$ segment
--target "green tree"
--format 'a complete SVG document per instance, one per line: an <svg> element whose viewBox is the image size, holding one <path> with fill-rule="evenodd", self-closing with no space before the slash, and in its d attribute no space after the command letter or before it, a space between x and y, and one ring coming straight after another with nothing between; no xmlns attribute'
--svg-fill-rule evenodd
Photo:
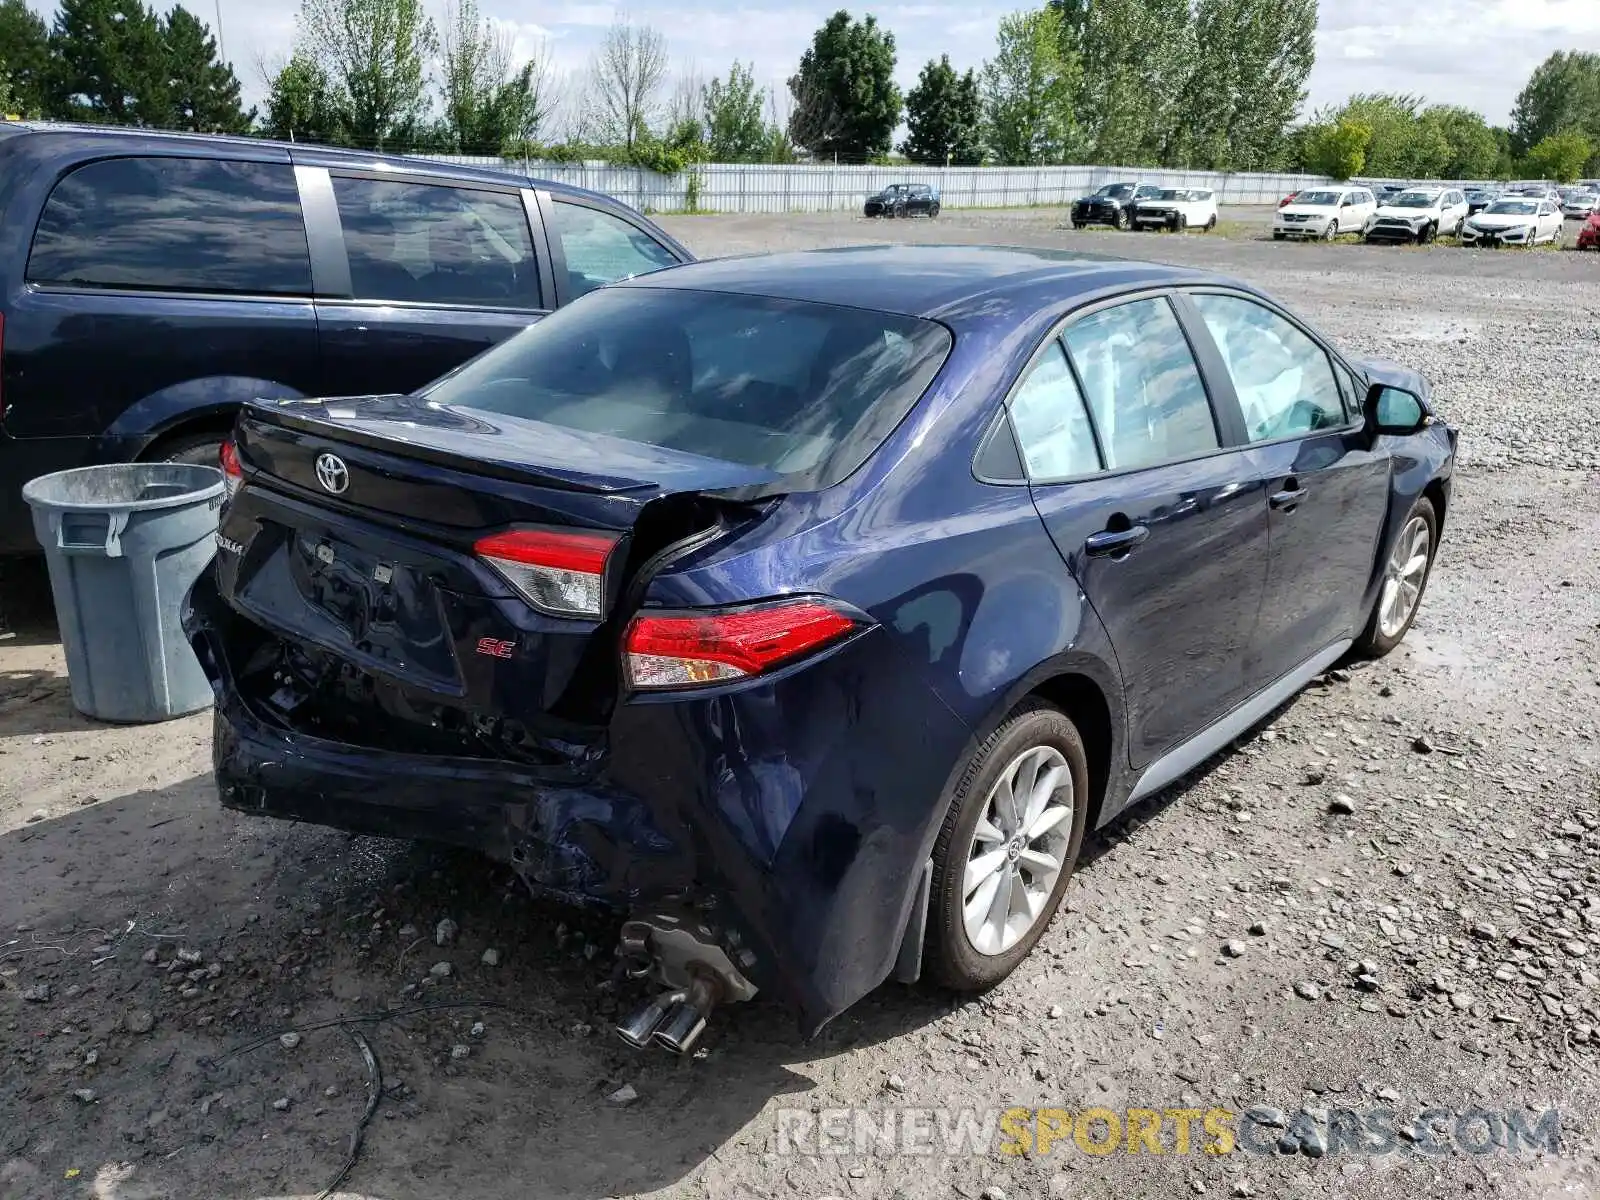
<svg viewBox="0 0 1600 1200"><path fill-rule="evenodd" d="M820 157L835 156L850 161L865 161L888 152L901 112L902 96L893 79L896 59L894 35L879 28L873 15L856 22L846 10L839 10L815 33L811 47L803 55L797 73L787 82L795 103L788 127L792 141Z"/></svg>
<svg viewBox="0 0 1600 1200"><path fill-rule="evenodd" d="M290 141L335 144L343 140L342 124L327 75L314 60L297 54L273 76L266 105L265 130L272 137Z"/></svg>
<svg viewBox="0 0 1600 1200"><path fill-rule="evenodd" d="M1570 130L1582 130L1593 142L1600 142L1600 53L1577 51L1559 51L1552 54L1534 70L1518 97L1513 108L1511 128L1516 152L1524 153L1547 137Z"/></svg>
<svg viewBox="0 0 1600 1200"><path fill-rule="evenodd" d="M240 104L240 84L230 65L219 61L217 46L208 27L181 5L176 5L163 21L162 34L167 63L166 81L173 126L185 130L208 133L245 133L254 123L254 111L246 113Z"/></svg>
<svg viewBox="0 0 1600 1200"><path fill-rule="evenodd" d="M1595 152L1595 146L1586 135L1576 129L1545 136L1530 149L1524 159L1523 170L1529 177L1554 180L1560 183L1569 183L1577 179Z"/></svg>
<svg viewBox="0 0 1600 1200"><path fill-rule="evenodd" d="M1073 92L1076 81L1075 61L1065 55L1058 11L1048 7L1039 11L1014 13L1002 18L997 31L995 57L983 65L982 88L985 142L994 159L1002 165L1031 165L1061 162L1074 141Z"/></svg>
<svg viewBox="0 0 1600 1200"><path fill-rule="evenodd" d="M1442 113L1424 120L1422 98L1409 94L1371 93L1355 95L1339 108L1320 111L1313 119L1312 125L1335 125L1346 119L1360 123L1371 131L1363 174L1379 178L1414 179L1444 178L1457 152L1448 131L1459 128L1460 122Z"/></svg>
<svg viewBox="0 0 1600 1200"><path fill-rule="evenodd" d="M1129 166L1160 163L1180 153L1185 123L1193 119L1185 100L1196 54L1194 20L1188 0L1094 0L1083 17L1079 45L1081 75L1075 109L1085 127L1089 152L1094 162Z"/></svg>
<svg viewBox="0 0 1600 1200"><path fill-rule="evenodd" d="M437 40L434 26L423 10L422 0L301 0L297 50L315 62L324 73L346 137L352 144L367 149L404 148L417 137L429 105L425 64L432 58Z"/></svg>
<svg viewBox="0 0 1600 1200"><path fill-rule="evenodd" d="M1164 160L1167 165L1224 170L1262 171L1283 167L1289 159L1287 131L1305 97L1305 82L1313 63L1318 0L1198 0L1194 12L1195 55L1180 111L1174 114Z"/></svg>
<svg viewBox="0 0 1600 1200"><path fill-rule="evenodd" d="M160 22L154 11L138 0L61 0L51 37L62 100L54 115L119 125L166 126L172 119L167 86L167 67Z"/></svg>
<svg viewBox="0 0 1600 1200"><path fill-rule="evenodd" d="M476 0L462 0L447 7L441 50L441 90L444 109L441 140L449 149L468 154L496 154L509 143L533 140L549 112L548 63L542 52L518 69L513 66L511 37L488 21L481 20Z"/></svg>
<svg viewBox="0 0 1600 1200"><path fill-rule="evenodd" d="M1430 137L1428 130L1436 131L1448 147L1448 157L1439 174L1441 178L1461 180L1479 180L1500 178L1496 171L1501 149L1494 133L1480 114L1460 106L1434 105L1423 111L1419 119L1424 128L1423 137Z"/></svg>
<svg viewBox="0 0 1600 1200"><path fill-rule="evenodd" d="M709 161L719 163L759 162L763 160L769 145L769 131L764 117L765 91L757 86L752 69L735 60L730 69L726 82L715 76L702 88L701 99L702 120Z"/></svg>
<svg viewBox="0 0 1600 1200"><path fill-rule="evenodd" d="M55 115L56 92L52 84L52 61L47 24L22 0L0 0L0 71L9 76L11 97L7 107L9 111L35 115Z"/></svg>
<svg viewBox="0 0 1600 1200"><path fill-rule="evenodd" d="M1307 130L1302 151L1306 168L1313 172L1346 181L1363 171L1372 134L1371 128L1358 120L1347 117L1335 123L1317 125Z"/></svg>
<svg viewBox="0 0 1600 1200"><path fill-rule="evenodd" d="M909 136L899 149L912 162L940 165L952 164L972 165L982 161L981 129L982 111L976 75L970 70L959 76L950 64L948 54L937 62L930 60L921 71L918 83L906 96L906 118Z"/></svg>
<svg viewBox="0 0 1600 1200"><path fill-rule="evenodd" d="M16 106L9 76L0 69L0 117L16 115L15 109L20 106Z"/></svg>

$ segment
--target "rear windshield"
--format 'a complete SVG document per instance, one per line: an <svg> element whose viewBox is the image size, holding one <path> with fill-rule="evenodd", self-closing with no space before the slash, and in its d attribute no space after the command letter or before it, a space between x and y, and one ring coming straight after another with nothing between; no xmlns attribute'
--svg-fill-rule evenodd
<svg viewBox="0 0 1600 1200"><path fill-rule="evenodd" d="M598 291L543 320L441 380L422 394L434 402L530 419L769 469L798 489L818 489L837 483L861 465L908 412L936 374L951 347L950 333L934 322L852 308L769 298L662 288L628 287Z"/></svg>

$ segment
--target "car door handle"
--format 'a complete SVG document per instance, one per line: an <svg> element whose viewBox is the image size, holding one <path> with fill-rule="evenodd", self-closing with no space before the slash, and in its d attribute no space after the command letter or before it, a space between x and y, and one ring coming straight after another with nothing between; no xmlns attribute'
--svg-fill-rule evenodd
<svg viewBox="0 0 1600 1200"><path fill-rule="evenodd" d="M1148 539L1150 530L1145 526L1139 525L1123 530L1105 530L1089 536L1085 543L1085 550L1091 556L1099 557L1114 556L1127 553Z"/></svg>
<svg viewBox="0 0 1600 1200"><path fill-rule="evenodd" d="M1292 511L1308 493L1304 487L1281 490L1269 498L1269 504L1273 509L1287 512Z"/></svg>

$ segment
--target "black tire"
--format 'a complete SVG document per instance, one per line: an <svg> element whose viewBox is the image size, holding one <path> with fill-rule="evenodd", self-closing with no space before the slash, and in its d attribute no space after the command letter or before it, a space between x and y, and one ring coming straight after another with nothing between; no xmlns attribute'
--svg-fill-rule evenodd
<svg viewBox="0 0 1600 1200"><path fill-rule="evenodd" d="M1206 223L1203 228L1204 232L1212 232L1216 227L1218 222L1218 218L1214 213Z"/></svg>
<svg viewBox="0 0 1600 1200"><path fill-rule="evenodd" d="M1080 231L1085 228L1087 223L1082 221L1072 221L1072 228L1075 230Z"/></svg>
<svg viewBox="0 0 1600 1200"><path fill-rule="evenodd" d="M1421 517L1428 527L1429 535L1428 560L1416 601L1403 626L1391 635L1384 635L1379 625L1384 589L1381 585L1365 628L1354 643L1353 652L1363 657L1375 658L1387 655L1402 641L1411 628L1420 609L1437 555L1439 527L1438 517L1431 501L1426 497L1419 497L1401 525L1402 532L1413 517Z"/></svg>
<svg viewBox="0 0 1600 1200"><path fill-rule="evenodd" d="M1273 231L1272 236L1273 240L1280 241L1285 241L1287 236L1283 231Z"/></svg>
<svg viewBox="0 0 1600 1200"><path fill-rule="evenodd" d="M1437 235L1437 227L1430 222L1419 231L1417 238L1418 243L1424 245L1433 243Z"/></svg>
<svg viewBox="0 0 1600 1200"><path fill-rule="evenodd" d="M1323 236L1323 240L1331 242L1339 236L1339 227L1337 219L1331 219L1324 230Z"/></svg>
<svg viewBox="0 0 1600 1200"><path fill-rule="evenodd" d="M1119 206L1115 209L1112 223L1114 228L1118 230L1125 230L1128 226L1130 222L1129 215L1126 210Z"/></svg>
<svg viewBox="0 0 1600 1200"><path fill-rule="evenodd" d="M226 437L224 433L210 432L177 437L169 441L157 444L147 456L148 461L183 463L218 467L221 446Z"/></svg>
<svg viewBox="0 0 1600 1200"><path fill-rule="evenodd" d="M1028 701L1017 709L989 736L947 785L943 801L948 809L932 855L934 864L924 956L926 975L941 986L961 991L980 991L996 985L1014 969L1040 939L1060 905L1081 848L1090 800L1086 757L1078 730L1062 712L1039 701ZM972 946L963 923L964 885L968 854L979 819L987 809L991 788L1019 756L1035 746L1049 746L1059 751L1068 765L1074 796L1072 827L1063 856L1061 872L1050 895L1030 929L1007 951L994 955L982 954Z"/></svg>
<svg viewBox="0 0 1600 1200"><path fill-rule="evenodd" d="M940 215L941 207L939 203L935 202L930 208L928 214L930 218L936 218Z"/></svg>

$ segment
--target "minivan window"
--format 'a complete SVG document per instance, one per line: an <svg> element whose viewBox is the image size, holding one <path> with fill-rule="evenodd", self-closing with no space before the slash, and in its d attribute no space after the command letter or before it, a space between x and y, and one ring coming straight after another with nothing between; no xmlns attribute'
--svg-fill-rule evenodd
<svg viewBox="0 0 1600 1200"><path fill-rule="evenodd" d="M489 307L536 308L540 306L536 266L526 212L519 194L402 181L336 177L332 181L349 261L353 294L358 299Z"/></svg>
<svg viewBox="0 0 1600 1200"><path fill-rule="evenodd" d="M1139 468L1190 457L1219 447L1219 439L1205 388L1188 343L1167 299L1157 298L1127 303L1095 312L1068 327L1064 339L1083 386L1108 469Z"/></svg>
<svg viewBox="0 0 1600 1200"><path fill-rule="evenodd" d="M553 205L553 226L565 256L571 294L574 299L608 283L678 264L676 257L648 234L620 217L588 207L557 200Z"/></svg>
<svg viewBox="0 0 1600 1200"><path fill-rule="evenodd" d="M289 165L162 157L104 159L78 168L55 185L38 223L28 265L28 279L42 284L183 292L310 295L310 259L295 178Z"/></svg>
<svg viewBox="0 0 1600 1200"><path fill-rule="evenodd" d="M763 468L812 488L828 487L856 469L910 410L942 365L952 342L947 330L934 322L840 306L709 292L635 286L606 290L561 310L470 362L421 393L428 401L514 416Z"/></svg>

